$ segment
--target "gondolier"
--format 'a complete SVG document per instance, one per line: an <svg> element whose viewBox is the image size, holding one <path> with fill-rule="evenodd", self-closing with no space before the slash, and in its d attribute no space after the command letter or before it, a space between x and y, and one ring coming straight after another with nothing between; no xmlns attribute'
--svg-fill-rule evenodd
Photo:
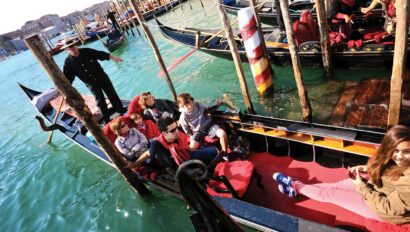
<svg viewBox="0 0 410 232"><path fill-rule="evenodd" d="M97 105L101 112L103 119L107 124L110 120L110 115L104 95L105 92L115 111L121 114L125 112L120 99L117 94L108 76L99 63L98 60L112 60L116 62L122 62L122 59L105 52L87 48L83 48L79 49L76 45L77 40L70 43L66 43L63 47L69 54L64 63L64 74L72 84L76 76L80 78L90 90L95 97Z"/></svg>

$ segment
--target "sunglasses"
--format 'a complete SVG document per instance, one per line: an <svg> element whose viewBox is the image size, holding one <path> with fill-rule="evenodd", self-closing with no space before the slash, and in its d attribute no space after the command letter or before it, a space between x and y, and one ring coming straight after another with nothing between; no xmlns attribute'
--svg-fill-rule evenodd
<svg viewBox="0 0 410 232"><path fill-rule="evenodd" d="M127 126L127 124L122 124L120 127L121 129Z"/></svg>
<svg viewBox="0 0 410 232"><path fill-rule="evenodd" d="M174 133L177 129L177 127L174 127L176 128L166 131L169 133Z"/></svg>

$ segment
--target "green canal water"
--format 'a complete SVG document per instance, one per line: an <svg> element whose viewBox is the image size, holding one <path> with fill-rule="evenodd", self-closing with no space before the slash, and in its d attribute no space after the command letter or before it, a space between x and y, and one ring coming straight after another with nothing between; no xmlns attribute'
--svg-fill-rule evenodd
<svg viewBox="0 0 410 232"><path fill-rule="evenodd" d="M52 144L44 144L49 134L41 132L33 116L37 113L17 85L17 81L41 91L53 86L50 81L29 50L0 63L0 90L2 94L0 112L0 231L194 231L193 227L190 223L185 204L155 190L152 197L144 199L132 191L114 169L71 142L60 133L54 133ZM214 57L197 51L175 68L170 74L177 93L188 92L203 103L210 104L225 93L229 94L241 108L245 108L233 62ZM166 82L157 75L160 70L147 39L142 36L129 36L126 45L113 53L123 58L124 63L102 62L121 98L129 99L144 91L151 91L157 98L172 98ZM315 122L323 122L330 113L340 93L343 80L359 80L364 78L389 76L388 71L347 71L337 70L335 80L325 80L322 69L303 70L305 81L313 107ZM243 64L253 103L258 114L291 119L301 120L301 112L291 68L274 67L276 75L275 86L277 92L273 98L260 99L257 95L248 64ZM158 18L165 24L175 27L221 28L214 1L204 1L205 11L200 5L199 0L191 0L192 11L188 3ZM160 34L153 21L148 22L167 66L191 50L169 41ZM76 80L74 84L81 93L90 94L82 82ZM66 54L62 53L54 57L59 66L62 66ZM85 46L102 50L106 50L98 41Z"/></svg>

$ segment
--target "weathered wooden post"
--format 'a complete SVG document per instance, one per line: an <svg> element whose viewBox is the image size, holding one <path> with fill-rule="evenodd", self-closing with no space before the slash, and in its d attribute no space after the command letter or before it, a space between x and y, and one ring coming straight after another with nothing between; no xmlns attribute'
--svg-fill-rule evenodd
<svg viewBox="0 0 410 232"><path fill-rule="evenodd" d="M255 113L250 97L249 92L242 65L240 57L235 40L233 36L232 28L230 26L230 22L225 10L221 5L219 1L220 0L215 0L216 2L216 6L218 10L220 16L221 22L224 28L233 59L238 77L240 84L242 93L248 113L250 114L254 114Z"/></svg>
<svg viewBox="0 0 410 232"><path fill-rule="evenodd" d="M38 34L24 39L27 45L59 91L66 100L67 104L72 108L73 108L76 114L85 126L93 136L95 140L113 164L114 166L126 180L140 195L146 195L149 191L145 186L130 169L125 168L126 163L115 147L103 133L99 125L91 113L90 110L77 90L73 87L52 58L47 52L40 40Z"/></svg>
<svg viewBox="0 0 410 232"><path fill-rule="evenodd" d="M77 24L73 25L73 27L77 34L80 40L83 45L85 44L85 39L80 29L79 30L79 26L80 25Z"/></svg>
<svg viewBox="0 0 410 232"><path fill-rule="evenodd" d="M129 35L129 33L127 29L126 23L123 23L123 19L121 18L121 14L122 14L117 4L113 1L112 4L114 9L117 14L119 20L116 21L119 22L119 27L123 29L122 30L126 32L127 35Z"/></svg>
<svg viewBox="0 0 410 232"><path fill-rule="evenodd" d="M141 36L141 34L135 22L135 21L132 16L129 15L129 18L131 22L136 30L139 36ZM126 7L124 8L129 9L128 8L129 5L128 5L123 2L125 6ZM128 14L128 10L127 10L127 12ZM129 1L128 3L129 4Z"/></svg>
<svg viewBox="0 0 410 232"><path fill-rule="evenodd" d="M177 95L170 77L162 58L162 57L154 39L148 27L145 25L144 20L141 14L137 5L134 1L135 0L130 0L130 4L137 17L138 20L144 32L147 37L154 52L156 58L162 70L166 77L166 80L173 96L175 103L177 100Z"/></svg>
<svg viewBox="0 0 410 232"><path fill-rule="evenodd" d="M321 46L321 50L323 63L324 70L325 68L326 75L328 78L332 77L333 73L333 69L330 52L330 43L328 26L326 13L326 9L325 4L323 0L315 0L315 2L317 17L320 33Z"/></svg>
<svg viewBox="0 0 410 232"><path fill-rule="evenodd" d="M397 20L395 38L394 57L391 80L390 93L390 101L389 106L387 127L389 128L399 123L401 106L402 93L403 77L405 72L408 41L408 35L409 19L408 15L409 11L409 4L408 0L396 0L396 14Z"/></svg>
<svg viewBox="0 0 410 232"><path fill-rule="evenodd" d="M288 0L280 0L280 5L285 26L286 30L287 38L291 55L292 64L294 72L296 84L297 84L298 93L302 109L303 121L308 122L312 122L312 115L311 108L307 93L304 86L303 81L303 77L301 71L301 67L296 42L294 38L294 34L291 23L289 12Z"/></svg>
<svg viewBox="0 0 410 232"><path fill-rule="evenodd" d="M128 13L126 7L124 7L124 6L120 0L117 0L117 4L119 9L120 10L122 15L124 16L126 24L128 28L131 32L133 36L135 36L134 32L132 30L131 25L128 19Z"/></svg>
<svg viewBox="0 0 410 232"><path fill-rule="evenodd" d="M118 28L122 35L123 33L124 35L124 30L121 26L117 20L117 19L114 15L113 19L110 20L114 20L116 21L111 23L114 25L116 23L118 26ZM108 2L110 10L110 11L115 13L118 14L118 13L115 8L111 3L115 4L112 2Z"/></svg>

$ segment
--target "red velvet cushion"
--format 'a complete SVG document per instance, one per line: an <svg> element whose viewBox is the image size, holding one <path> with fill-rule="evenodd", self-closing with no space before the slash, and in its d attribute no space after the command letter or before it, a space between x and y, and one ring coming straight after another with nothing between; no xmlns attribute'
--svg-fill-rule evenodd
<svg viewBox="0 0 410 232"><path fill-rule="evenodd" d="M307 24L315 41L319 41L320 39L320 35L318 25L314 19L310 11L308 10L304 10L306 11L303 11L300 18L300 22L305 23Z"/></svg>
<svg viewBox="0 0 410 232"><path fill-rule="evenodd" d="M253 174L254 166L251 162L247 161L238 160L233 162L223 162L218 164L215 169L214 175L219 176L224 176L227 178L239 197L243 197L248 187ZM212 180L209 182L209 186L216 187L220 189L227 189L225 185L221 182ZM224 196L228 196L231 194L222 194L216 193L213 189L208 187L208 193L214 195Z"/></svg>
<svg viewBox="0 0 410 232"><path fill-rule="evenodd" d="M140 96L139 95L137 96L132 100L131 101L128 107L127 114L127 115L131 115L133 113L137 113L141 114L143 110L140 104L139 103Z"/></svg>
<svg viewBox="0 0 410 232"><path fill-rule="evenodd" d="M293 24L293 28L295 35L295 39L298 46L303 43L309 41L314 41L314 38L307 24L305 23L303 23L298 20L296 20Z"/></svg>
<svg viewBox="0 0 410 232"><path fill-rule="evenodd" d="M365 225L368 230L374 232L410 232L410 224L396 225L391 224L389 223L377 221L369 219L366 219L365 221Z"/></svg>

